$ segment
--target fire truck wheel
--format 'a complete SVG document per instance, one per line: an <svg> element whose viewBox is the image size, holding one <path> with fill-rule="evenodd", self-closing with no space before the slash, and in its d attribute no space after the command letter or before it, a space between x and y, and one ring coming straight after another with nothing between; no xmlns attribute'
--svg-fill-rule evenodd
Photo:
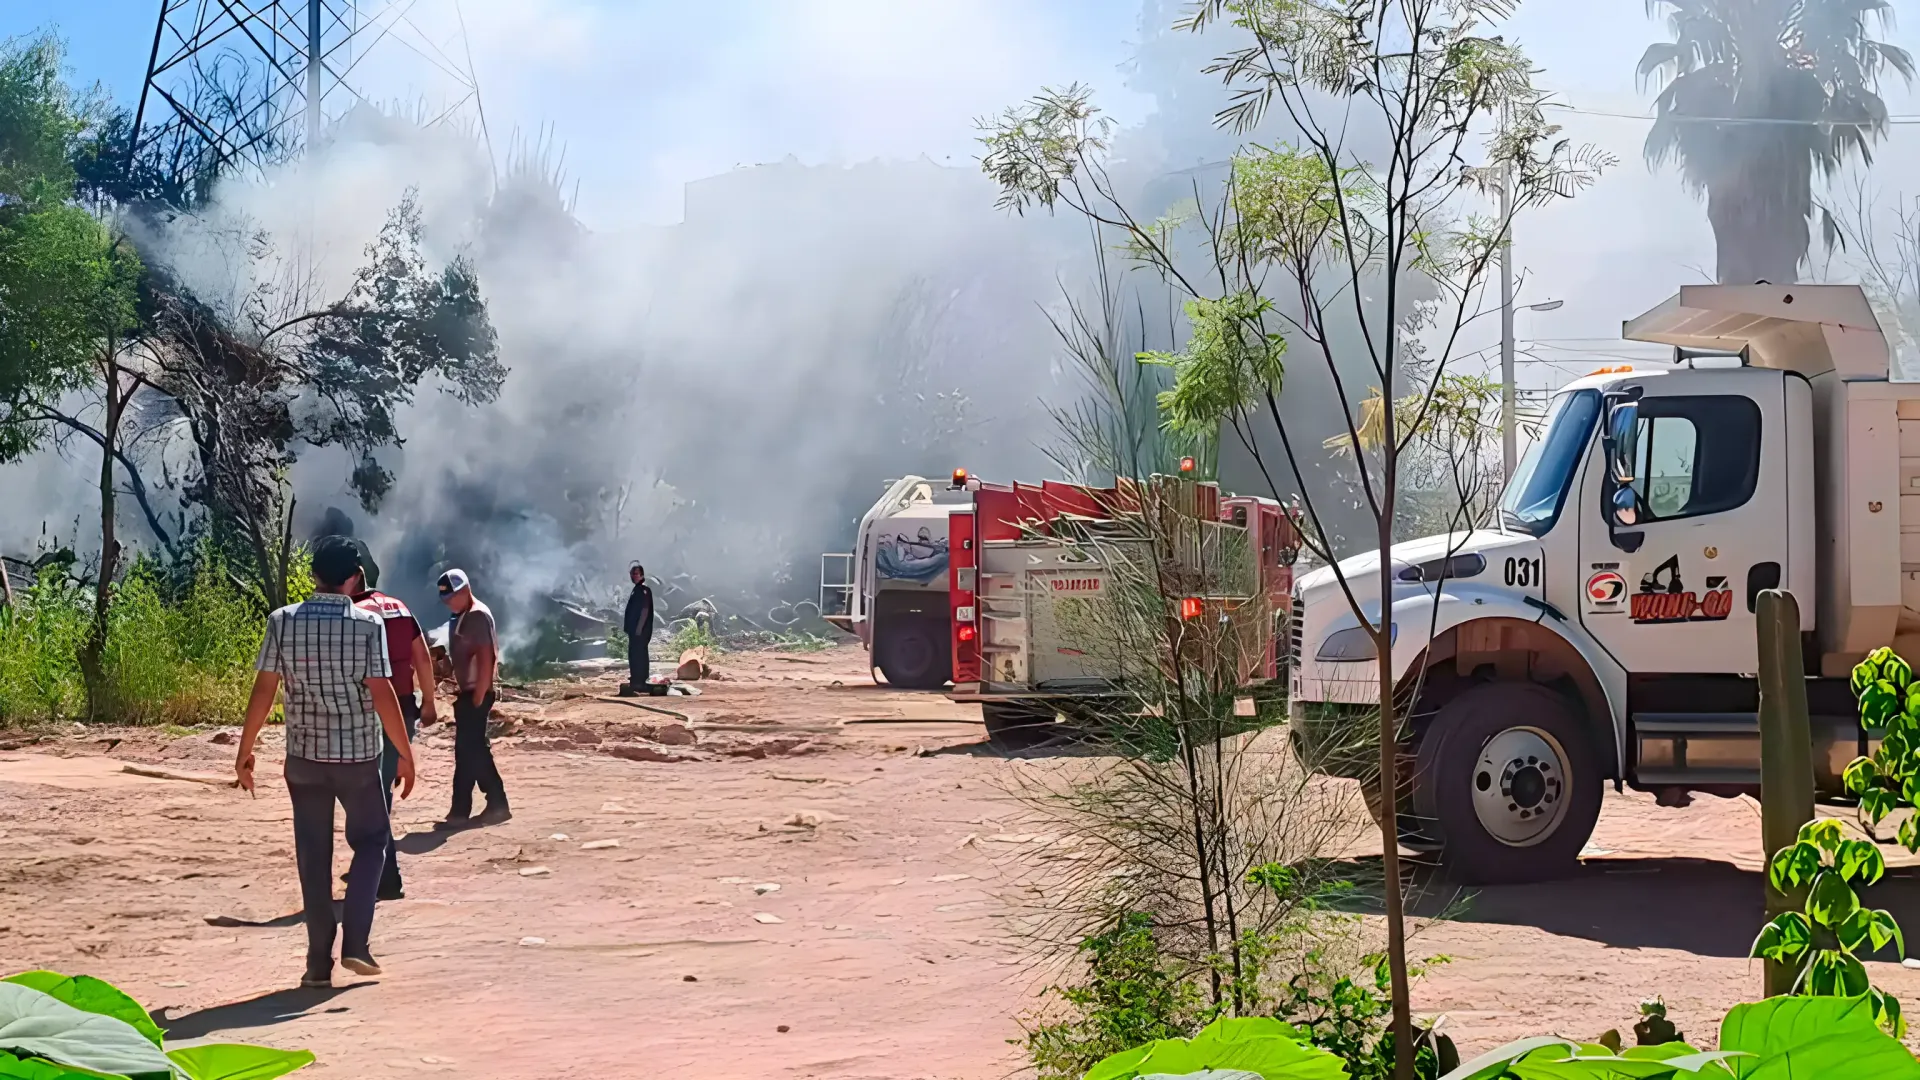
<svg viewBox="0 0 1920 1080"><path fill-rule="evenodd" d="M1057 734L1056 712L1049 708L1039 708L1024 702L983 702L981 706L983 721L991 743L998 749L1011 751L1030 749L1048 742Z"/></svg>
<svg viewBox="0 0 1920 1080"><path fill-rule="evenodd" d="M950 680L951 658L946 641L934 632L941 624L929 619L910 618L894 626L882 640L877 662L889 685L897 688L926 690L939 689Z"/></svg>
<svg viewBox="0 0 1920 1080"><path fill-rule="evenodd" d="M1452 876L1468 884L1521 883L1548 879L1571 872L1598 819L1603 786L1599 761L1577 711L1550 688L1530 683L1490 683L1470 689L1442 707L1420 748L1415 784L1425 787L1415 802L1432 808L1444 845L1442 859Z"/></svg>

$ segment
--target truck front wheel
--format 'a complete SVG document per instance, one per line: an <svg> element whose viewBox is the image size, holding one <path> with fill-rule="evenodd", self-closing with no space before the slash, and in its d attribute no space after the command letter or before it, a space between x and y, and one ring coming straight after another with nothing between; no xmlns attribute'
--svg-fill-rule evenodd
<svg viewBox="0 0 1920 1080"><path fill-rule="evenodd" d="M1441 708L1419 749L1415 803L1431 809L1443 841L1443 862L1453 876L1469 884L1519 883L1549 879L1571 872L1597 821L1603 791L1599 764L1589 735L1570 703L1545 686L1525 683L1490 683L1466 691Z"/></svg>

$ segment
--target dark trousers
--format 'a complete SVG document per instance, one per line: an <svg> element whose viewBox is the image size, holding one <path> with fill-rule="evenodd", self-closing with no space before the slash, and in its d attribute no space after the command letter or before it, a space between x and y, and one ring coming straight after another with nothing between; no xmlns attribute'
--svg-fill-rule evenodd
<svg viewBox="0 0 1920 1080"><path fill-rule="evenodd" d="M398 748L383 737L384 748L380 761L382 788L390 822L397 767L400 756ZM380 883L382 892L402 892L403 884L397 861L397 851L390 830L385 862ZM408 693L398 699L410 743L417 734L420 706L414 694Z"/></svg>
<svg viewBox="0 0 1920 1080"><path fill-rule="evenodd" d="M650 675L649 631L644 635L635 635L628 639L628 655L630 674L630 684L634 693L641 694L646 693L646 688Z"/></svg>
<svg viewBox="0 0 1920 1080"><path fill-rule="evenodd" d="M462 690L455 699L453 707L455 726L455 764L450 818L470 817L473 790L476 785L487 797L490 805L505 805L504 787L491 752L487 723L497 696L490 691L480 705L473 705L470 691Z"/></svg>
<svg viewBox="0 0 1920 1080"><path fill-rule="evenodd" d="M284 775L292 802L296 857L308 936L308 971L315 974L331 970L336 921L332 899L334 835L334 804L338 802L345 812L345 835L353 855L347 878L342 955L367 957L378 881L389 842L390 831L378 759L352 763L326 763L290 756L285 759Z"/></svg>

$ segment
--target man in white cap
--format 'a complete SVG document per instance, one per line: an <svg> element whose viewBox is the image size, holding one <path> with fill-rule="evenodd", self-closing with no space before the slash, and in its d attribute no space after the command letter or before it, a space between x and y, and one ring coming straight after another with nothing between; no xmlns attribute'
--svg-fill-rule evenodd
<svg viewBox="0 0 1920 1080"><path fill-rule="evenodd" d="M441 599L456 616L447 645L458 689L453 704L455 727L455 765L451 806L444 827L457 828L476 820L479 825L499 824L512 818L503 784L492 756L487 726L495 700L494 684L498 660L498 642L495 621L489 608L474 596L468 575L461 569L450 569L439 578L437 587ZM476 784L487 797L487 805L477 819L472 818L472 793Z"/></svg>

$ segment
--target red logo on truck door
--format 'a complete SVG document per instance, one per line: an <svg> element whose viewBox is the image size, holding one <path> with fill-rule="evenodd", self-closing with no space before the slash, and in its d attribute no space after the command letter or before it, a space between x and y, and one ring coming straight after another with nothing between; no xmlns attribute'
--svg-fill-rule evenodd
<svg viewBox="0 0 1920 1080"><path fill-rule="evenodd" d="M1089 593L1102 591L1104 579L1097 577L1055 577L1050 580L1052 590L1058 593Z"/></svg>
<svg viewBox="0 0 1920 1080"><path fill-rule="evenodd" d="M1635 623L1661 623L1726 620L1731 612L1734 597L1723 576L1707 577L1705 594L1698 594L1685 588L1680 572L1679 560L1676 554L1642 577L1639 590L1631 597L1630 616Z"/></svg>
<svg viewBox="0 0 1920 1080"><path fill-rule="evenodd" d="M1587 581L1586 590L1589 601L1595 605L1612 605L1618 603L1626 593L1626 581L1619 573L1609 570L1603 570L1593 574Z"/></svg>

